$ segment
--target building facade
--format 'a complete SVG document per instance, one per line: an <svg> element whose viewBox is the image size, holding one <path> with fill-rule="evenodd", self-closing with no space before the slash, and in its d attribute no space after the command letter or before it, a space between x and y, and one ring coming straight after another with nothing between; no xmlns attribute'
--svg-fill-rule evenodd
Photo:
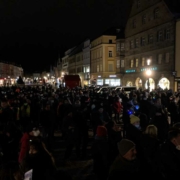
<svg viewBox="0 0 180 180"><path fill-rule="evenodd" d="M163 89L174 89L175 85L173 73L171 73L175 71L175 36L176 22L173 14L170 10L165 2L161 0L146 1L144 0L134 0L130 14L126 25L125 32L125 64L123 82L124 85L134 85L140 88L150 88L150 90L159 87Z"/></svg>
<svg viewBox="0 0 180 180"><path fill-rule="evenodd" d="M16 81L19 77L20 75L22 78L23 74L23 70L22 67L17 65L6 62L0 61L0 86L3 86L12 85L16 83Z"/></svg>
<svg viewBox="0 0 180 180"><path fill-rule="evenodd" d="M90 49L91 45L90 43L90 39L88 39L84 41L83 52L83 75L84 83L82 84L86 85L90 84Z"/></svg>
<svg viewBox="0 0 180 180"><path fill-rule="evenodd" d="M117 77L116 72L117 63L116 58L116 35L101 35L101 36L95 39L91 42L91 50L90 48L91 56L91 67L90 65L91 71L91 83L94 84L101 85L118 86L121 84L120 80L121 79Z"/></svg>

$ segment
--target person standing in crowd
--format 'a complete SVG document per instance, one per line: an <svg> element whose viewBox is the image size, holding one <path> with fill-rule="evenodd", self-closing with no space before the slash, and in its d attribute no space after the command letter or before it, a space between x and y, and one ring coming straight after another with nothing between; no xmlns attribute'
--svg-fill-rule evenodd
<svg viewBox="0 0 180 180"><path fill-rule="evenodd" d="M102 124L97 126L95 138L92 145L92 149L93 165L93 171L96 175L98 179L98 180L102 180L106 179L108 174L107 173L109 168L108 157L109 150L108 141L108 136L106 127Z"/></svg>
<svg viewBox="0 0 180 180"><path fill-rule="evenodd" d="M178 177L179 176L180 162L180 131L178 128L174 128L174 127L169 129L168 136L165 142L165 143L162 144L159 149L158 152L157 160L160 174L163 179L174 179Z"/></svg>
<svg viewBox="0 0 180 180"><path fill-rule="evenodd" d="M141 176L140 171L140 165L138 160L136 156L136 148L135 144L131 141L127 139L123 139L117 144L118 146L119 154L114 161L111 166L109 172L108 176L108 180L112 180L127 179L136 179L134 178L140 179Z"/></svg>

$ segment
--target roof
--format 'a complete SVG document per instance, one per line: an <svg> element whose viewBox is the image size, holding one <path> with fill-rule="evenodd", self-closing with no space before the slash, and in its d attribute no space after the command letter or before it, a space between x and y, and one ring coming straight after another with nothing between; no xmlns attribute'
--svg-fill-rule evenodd
<svg viewBox="0 0 180 180"><path fill-rule="evenodd" d="M176 16L176 18L180 17L180 0L164 0L164 1L168 7L170 11L171 11L175 18Z"/></svg>
<svg viewBox="0 0 180 180"><path fill-rule="evenodd" d="M118 40L119 39L121 38L124 39L125 38L124 29L126 28L122 27L111 27L107 29L103 32L102 33L95 37L91 38L91 42L92 41L99 37L105 35L110 36L113 35L111 36L116 36Z"/></svg>

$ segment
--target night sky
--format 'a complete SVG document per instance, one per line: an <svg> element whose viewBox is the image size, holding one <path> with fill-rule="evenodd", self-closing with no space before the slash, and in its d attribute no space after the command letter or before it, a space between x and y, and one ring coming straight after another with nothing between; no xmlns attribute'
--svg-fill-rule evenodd
<svg viewBox="0 0 180 180"><path fill-rule="evenodd" d="M124 26L130 9L132 0L0 0L0 20L1 24L0 33L0 60L10 62L14 62L21 65L25 72L30 72L48 70L50 69L50 65L55 63L57 60L59 55L62 57L65 51L74 46L84 41L86 37L93 38L99 35L107 29L113 26Z"/></svg>

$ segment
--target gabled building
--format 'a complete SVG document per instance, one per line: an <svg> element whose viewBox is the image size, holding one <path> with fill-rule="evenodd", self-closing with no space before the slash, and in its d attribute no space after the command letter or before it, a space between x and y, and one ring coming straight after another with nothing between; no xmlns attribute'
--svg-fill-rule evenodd
<svg viewBox="0 0 180 180"><path fill-rule="evenodd" d="M133 2L131 11L126 25L125 32L125 65L123 83L125 85L134 85L138 87L147 88L151 90L159 87L163 89L176 89L177 87L174 76L177 73L180 78L180 65L179 60L180 54L176 46L177 44L179 48L179 41L180 39L176 40L176 38L180 38L179 32L180 28L179 21L177 21L180 9L178 11L177 8L178 8L177 3L180 4L179 1L159 0L134 0Z"/></svg>
<svg viewBox="0 0 180 180"><path fill-rule="evenodd" d="M118 86L121 84L120 80L121 79L117 77L116 72L117 63L116 58L116 37L117 33L116 29L118 28L112 28L110 29L109 29L101 35L91 41L91 50L90 48L91 54L91 67L90 65L91 71L91 83L94 84L101 85Z"/></svg>

